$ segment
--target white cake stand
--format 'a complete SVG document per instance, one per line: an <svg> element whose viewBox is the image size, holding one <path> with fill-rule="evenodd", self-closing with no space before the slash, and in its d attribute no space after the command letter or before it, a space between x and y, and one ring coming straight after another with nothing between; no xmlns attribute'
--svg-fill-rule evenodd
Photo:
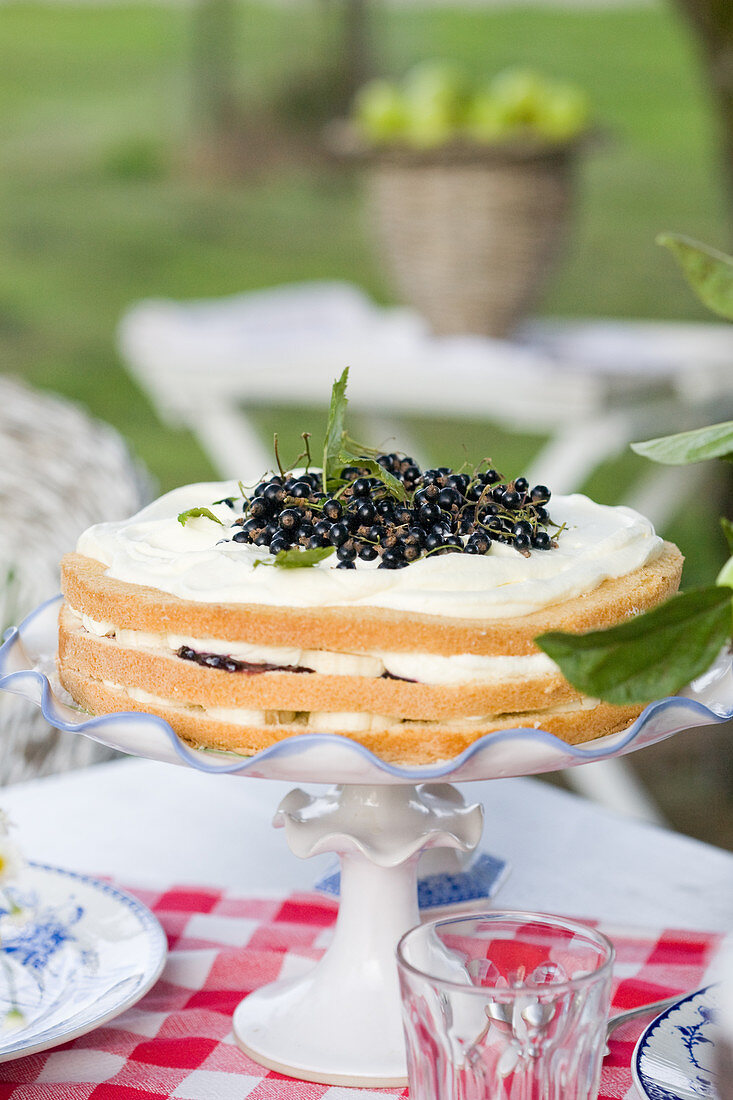
<svg viewBox="0 0 733 1100"><path fill-rule="evenodd" d="M289 738L252 757L192 750L178 739L166 722L152 715L129 712L85 719L59 686L55 674L58 602L58 598L41 606L21 626L10 630L0 651L0 688L33 700L54 727L82 734L126 753L213 772L336 786L315 797L295 788L281 803L273 824L283 828L292 851L302 858L331 851L341 859L341 901L333 941L323 957L306 975L268 985L245 998L233 1016L234 1035L240 1046L260 1064L297 1078L331 1084L374 1086L403 1085L407 1081L394 948L402 933L419 922L417 902L417 862L421 852L440 847L469 852L480 842L482 807L468 804L451 783L540 773L621 755L657 742L681 730L725 721L733 716L733 670L727 654L681 695L654 702L628 730L576 747L540 729L505 730L484 736L453 760L427 767L403 767L386 763L360 745L337 735L306 734Z"/></svg>

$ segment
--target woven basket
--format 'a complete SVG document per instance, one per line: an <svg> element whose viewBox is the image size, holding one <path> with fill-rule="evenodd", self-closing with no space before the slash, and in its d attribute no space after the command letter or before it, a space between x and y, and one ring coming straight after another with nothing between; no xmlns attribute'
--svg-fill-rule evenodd
<svg viewBox="0 0 733 1100"><path fill-rule="evenodd" d="M123 518L136 511L151 493L144 471L132 459L120 436L110 426L90 419L80 408L57 396L36 392L16 381L0 375L0 518L0 639L5 628L18 622L41 602L59 592L59 559L65 551L74 549L79 534L93 522ZM88 738L57 731L47 724L39 710L25 699L0 691L0 732L3 749L0 759L0 786L109 759L114 753Z"/></svg>
<svg viewBox="0 0 733 1100"><path fill-rule="evenodd" d="M575 148L567 147L517 147L492 150L456 148L429 155L392 151L366 162L374 235L398 296L421 312L436 334L472 334L505 337L534 306L553 267L569 223Z"/></svg>

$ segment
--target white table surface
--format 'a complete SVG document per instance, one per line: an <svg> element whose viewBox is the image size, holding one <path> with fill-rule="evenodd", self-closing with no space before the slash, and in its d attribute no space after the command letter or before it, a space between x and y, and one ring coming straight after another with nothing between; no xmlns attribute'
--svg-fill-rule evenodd
<svg viewBox="0 0 733 1100"><path fill-rule="evenodd" d="M0 803L17 827L14 835L28 858L88 873L113 876L119 883L163 888L175 883L228 887L254 894L278 894L291 889L308 889L333 858L325 856L303 861L289 853L283 832L270 827L277 804L293 784L231 776L210 776L190 769L143 760L125 759L4 788L0 794ZM486 820L482 848L509 861L511 872L493 901L499 907L541 910L632 925L733 931L733 855L661 828L622 817L584 799L531 779L509 779L462 785L464 797L484 803Z"/></svg>

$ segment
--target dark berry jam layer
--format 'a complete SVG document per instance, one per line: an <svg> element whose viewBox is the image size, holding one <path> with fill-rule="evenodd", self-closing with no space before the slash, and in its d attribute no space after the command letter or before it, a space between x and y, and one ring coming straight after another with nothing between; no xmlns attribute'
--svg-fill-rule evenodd
<svg viewBox="0 0 733 1100"><path fill-rule="evenodd" d="M277 671L292 673L314 673L313 669L301 666L281 665L263 662L247 662L228 656L203 652L198 652L187 646L181 646L177 651L177 656L185 660L192 661L202 666L229 672L239 672L249 675L261 674L266 672Z"/></svg>
<svg viewBox="0 0 733 1100"><path fill-rule="evenodd" d="M303 666L281 665L264 662L248 662L236 659L229 656L196 651L186 646L181 646L177 651L177 656L182 659L192 661L202 666L229 672L242 672L247 675L251 675L273 671L311 674L316 670ZM412 683L418 683L414 679L398 676L386 671L381 674L381 678L396 680Z"/></svg>

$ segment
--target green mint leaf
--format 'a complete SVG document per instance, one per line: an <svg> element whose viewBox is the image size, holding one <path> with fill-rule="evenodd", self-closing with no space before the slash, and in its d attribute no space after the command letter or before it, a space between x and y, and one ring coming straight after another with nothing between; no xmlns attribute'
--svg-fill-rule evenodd
<svg viewBox="0 0 733 1100"><path fill-rule="evenodd" d="M323 480L324 490L329 480L336 478L336 458L341 448L345 417L347 405L346 390L350 368L346 367L337 381L333 384L324 444L323 467Z"/></svg>
<svg viewBox="0 0 733 1100"><path fill-rule="evenodd" d="M670 465L690 464L714 458L731 460L733 456L733 420L701 428L641 442L631 443L631 449L636 453L659 463Z"/></svg>
<svg viewBox="0 0 733 1100"><path fill-rule="evenodd" d="M178 515L178 522L185 526L188 519L202 516L211 520L225 527L225 524L217 516L213 514L209 508L203 507L195 507L183 512Z"/></svg>
<svg viewBox="0 0 733 1100"><path fill-rule="evenodd" d="M733 320L733 257L732 257L686 237L674 234L662 234L657 239L657 243L669 249L677 260L688 282L699 298L710 310L729 320Z"/></svg>
<svg viewBox="0 0 733 1100"><path fill-rule="evenodd" d="M373 476L382 482L392 495L401 502L407 502L408 494L402 482L383 467L374 459L366 455L363 448L345 435L343 442L344 446L337 456L337 468L339 472L346 466L354 465L365 469Z"/></svg>
<svg viewBox="0 0 733 1100"><path fill-rule="evenodd" d="M609 629L577 635L551 631L535 639L538 646L558 664L565 677L580 691L618 705L641 703L674 694L710 666L729 637L731 625L731 593L727 589L711 586L676 595L661 605Z"/></svg>
<svg viewBox="0 0 733 1100"><path fill-rule="evenodd" d="M335 546L309 549L301 549L295 548L279 551L270 563L264 559L257 559L254 563L255 568L259 565L271 565L277 567L289 569L312 567L337 551Z"/></svg>
<svg viewBox="0 0 733 1100"><path fill-rule="evenodd" d="M733 588L733 557L730 557L721 569L716 579L716 585L725 586L729 588Z"/></svg>
<svg viewBox="0 0 733 1100"><path fill-rule="evenodd" d="M722 516L720 522L722 530L727 542L728 548L733 555L733 522Z"/></svg>

